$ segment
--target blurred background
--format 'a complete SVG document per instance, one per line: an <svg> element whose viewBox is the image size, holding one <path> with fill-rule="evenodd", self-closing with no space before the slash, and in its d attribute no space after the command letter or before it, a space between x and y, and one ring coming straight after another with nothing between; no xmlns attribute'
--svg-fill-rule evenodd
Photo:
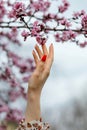
<svg viewBox="0 0 87 130"><path fill-rule="evenodd" d="M63 44L61 43L56 43L52 37L51 35L47 42L47 46L49 46L51 42L54 44L55 55L53 64L50 76L47 81L43 89L41 97L41 107L43 120L49 122L52 130L87 130L87 47L83 48L76 46L76 44L70 43L68 42ZM70 4L70 9L66 12L66 16L70 17L73 12L74 11L78 11L83 9L87 12L87 1L72 0L68 0ZM28 56L32 58L32 51L36 43L37 42L31 39L27 39L22 48L21 47L18 53L22 56L23 55L24 57ZM16 107L20 109L22 108L25 112L26 102L24 101L20 98L20 100L14 101L16 102L9 104L13 107ZM4 115L1 115L0 117L2 120L3 116ZM3 54L2 56L1 54L0 59L3 58ZM22 40L24 39L20 38L21 42ZM19 103L22 101L22 104ZM27 86L27 85L28 84L24 85Z"/></svg>

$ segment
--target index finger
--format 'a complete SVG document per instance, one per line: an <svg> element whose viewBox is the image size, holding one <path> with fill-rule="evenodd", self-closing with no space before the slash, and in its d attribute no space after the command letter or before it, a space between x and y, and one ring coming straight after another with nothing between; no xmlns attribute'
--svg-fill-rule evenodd
<svg viewBox="0 0 87 130"><path fill-rule="evenodd" d="M50 71L53 61L54 57L54 48L52 43L49 48L49 53L47 58L46 63L45 69L49 71Z"/></svg>
<svg viewBox="0 0 87 130"><path fill-rule="evenodd" d="M53 61L54 57L54 48L52 43L49 48L49 52L48 57L50 59Z"/></svg>

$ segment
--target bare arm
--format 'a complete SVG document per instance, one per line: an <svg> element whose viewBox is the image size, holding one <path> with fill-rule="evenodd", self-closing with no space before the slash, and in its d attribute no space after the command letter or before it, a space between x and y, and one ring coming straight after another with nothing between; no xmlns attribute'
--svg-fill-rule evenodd
<svg viewBox="0 0 87 130"><path fill-rule="evenodd" d="M50 71L53 61L54 55L54 51L52 43L49 48L49 49L48 51L46 45L43 45L42 47L42 51L38 46L38 45L35 46L35 50L32 52L36 66L36 68L29 80L28 86L28 90L27 95L28 93L27 105L25 114L25 118L26 122L29 122L33 120L40 120L41 115L40 104L40 99L41 91L50 73ZM45 62L41 61L41 58L44 54L47 55L46 61Z"/></svg>

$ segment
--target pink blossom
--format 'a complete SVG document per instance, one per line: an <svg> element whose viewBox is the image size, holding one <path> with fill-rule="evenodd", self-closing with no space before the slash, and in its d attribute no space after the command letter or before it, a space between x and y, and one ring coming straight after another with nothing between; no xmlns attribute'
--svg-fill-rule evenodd
<svg viewBox="0 0 87 130"><path fill-rule="evenodd" d="M2 0L0 2L0 20L1 22L3 18L6 13L6 10L4 6L4 1Z"/></svg>
<svg viewBox="0 0 87 130"><path fill-rule="evenodd" d="M64 42L65 41L72 40L70 39L75 39L77 35L76 33L75 33L71 30L67 31L64 31L62 34L61 40Z"/></svg>
<svg viewBox="0 0 87 130"><path fill-rule="evenodd" d="M86 15L86 12L83 10L81 10L80 15Z"/></svg>
<svg viewBox="0 0 87 130"><path fill-rule="evenodd" d="M83 10L79 11L81 12L74 12L73 14L74 18L79 18L81 16L85 15L87 13Z"/></svg>
<svg viewBox="0 0 87 130"><path fill-rule="evenodd" d="M12 10L9 12L8 16L11 18L17 18L21 16L25 16L26 15L25 10L25 5L21 2L16 2L13 6Z"/></svg>
<svg viewBox="0 0 87 130"><path fill-rule="evenodd" d="M49 16L50 19L53 19L57 16L54 14L50 13Z"/></svg>
<svg viewBox="0 0 87 130"><path fill-rule="evenodd" d="M54 35L56 42L60 42L61 40L60 35L61 34L57 33Z"/></svg>
<svg viewBox="0 0 87 130"><path fill-rule="evenodd" d="M11 72L11 68L10 67L6 67L6 68L5 72L7 77L10 77L12 73Z"/></svg>
<svg viewBox="0 0 87 130"><path fill-rule="evenodd" d="M29 70L29 65L25 63L21 63L21 65L19 62L20 72L23 73L30 71Z"/></svg>
<svg viewBox="0 0 87 130"><path fill-rule="evenodd" d="M9 82L11 87L15 88L15 87L19 86L19 82L17 82L15 78L13 78L8 81Z"/></svg>
<svg viewBox="0 0 87 130"><path fill-rule="evenodd" d="M20 91L11 91L10 90L9 95L11 101L15 101L21 94Z"/></svg>
<svg viewBox="0 0 87 130"><path fill-rule="evenodd" d="M4 112L8 112L9 109L8 104L7 106L4 102L0 101L0 113Z"/></svg>
<svg viewBox="0 0 87 130"><path fill-rule="evenodd" d="M37 42L41 45L45 44L47 39L45 38L40 37L42 36L37 36L36 39Z"/></svg>
<svg viewBox="0 0 87 130"><path fill-rule="evenodd" d="M24 88L23 88L21 85L20 90L22 97L24 97L24 99L27 99L27 95Z"/></svg>
<svg viewBox="0 0 87 130"><path fill-rule="evenodd" d="M8 14L8 18L16 18L16 12L13 10L11 10Z"/></svg>
<svg viewBox="0 0 87 130"><path fill-rule="evenodd" d="M9 50L7 54L9 58L13 58L20 59L20 57L14 53L10 51Z"/></svg>
<svg viewBox="0 0 87 130"><path fill-rule="evenodd" d="M18 123L19 123L19 121L23 118L22 113L24 113L20 110L16 109L10 109L6 116L6 120L9 121L14 121Z"/></svg>
<svg viewBox="0 0 87 130"><path fill-rule="evenodd" d="M12 37L17 37L18 34L17 27L13 27L11 30Z"/></svg>
<svg viewBox="0 0 87 130"><path fill-rule="evenodd" d="M64 5L64 6L69 7L70 4L69 3L67 0L62 0L62 1Z"/></svg>
<svg viewBox="0 0 87 130"><path fill-rule="evenodd" d="M3 74L0 74L0 79L4 80L5 82L7 79L7 77L5 73L1 73Z"/></svg>
<svg viewBox="0 0 87 130"><path fill-rule="evenodd" d="M22 14L23 12L24 14L25 9L25 5L21 2L16 2L13 7L13 10L17 12L18 15Z"/></svg>
<svg viewBox="0 0 87 130"><path fill-rule="evenodd" d="M6 45L10 44L10 42L14 43L20 46L21 44L17 36L19 35L17 35L18 33L14 31L12 31L13 30L15 29L13 28L17 28L13 26L12 29L10 29L12 30L8 32L4 32L4 31L0 33L1 36L2 34L2 38L5 37L9 40L11 41L5 44L8 44ZM5 50L7 49L5 48L4 48Z"/></svg>
<svg viewBox="0 0 87 130"><path fill-rule="evenodd" d="M14 41L12 42L17 42L18 40L17 41L18 32L16 27L14 27L10 30L12 31L8 31L10 32L6 34L10 40Z"/></svg>
<svg viewBox="0 0 87 130"><path fill-rule="evenodd" d="M58 7L60 13L62 13L66 11L66 8L65 7L61 5L61 6Z"/></svg>
<svg viewBox="0 0 87 130"><path fill-rule="evenodd" d="M69 37L69 39L75 39L77 35L78 34L74 32L71 30L68 31Z"/></svg>
<svg viewBox="0 0 87 130"><path fill-rule="evenodd" d="M61 41L62 39L62 42L70 40L69 39L69 33L66 31L65 30L62 34Z"/></svg>
<svg viewBox="0 0 87 130"><path fill-rule="evenodd" d="M13 7L14 10L18 12L24 11L25 7L25 5L21 2L16 2Z"/></svg>
<svg viewBox="0 0 87 130"><path fill-rule="evenodd" d="M0 104L0 113L4 112L8 112L9 109L7 105L5 104Z"/></svg>
<svg viewBox="0 0 87 130"><path fill-rule="evenodd" d="M63 13L68 9L69 5L68 1L66 0L62 0L63 4L64 5L60 5L58 8L59 12L62 13Z"/></svg>
<svg viewBox="0 0 87 130"><path fill-rule="evenodd" d="M32 60L34 59L28 58L27 61L29 64L33 64L34 61Z"/></svg>
<svg viewBox="0 0 87 130"><path fill-rule="evenodd" d="M74 12L73 14L74 18L78 18L80 14L80 12Z"/></svg>
<svg viewBox="0 0 87 130"><path fill-rule="evenodd" d="M11 58L12 61L14 65L19 66L19 62L21 59L21 57L20 57L16 54L10 51L8 51L7 54L8 57Z"/></svg>
<svg viewBox="0 0 87 130"><path fill-rule="evenodd" d="M82 19L81 23L83 28L83 29L87 29L87 14L83 16Z"/></svg>
<svg viewBox="0 0 87 130"><path fill-rule="evenodd" d="M22 37L24 37L24 42L30 34L28 31L23 30L22 34L21 32Z"/></svg>
<svg viewBox="0 0 87 130"><path fill-rule="evenodd" d="M34 28L37 28L38 24L38 21L35 21L33 24Z"/></svg>
<svg viewBox="0 0 87 130"><path fill-rule="evenodd" d="M64 19L60 21L61 25L65 25L65 27L70 27L71 25L72 24L65 19Z"/></svg>
<svg viewBox="0 0 87 130"><path fill-rule="evenodd" d="M29 78L29 76L25 76L24 78L23 76L23 82L28 82Z"/></svg>
<svg viewBox="0 0 87 130"><path fill-rule="evenodd" d="M36 29L33 28L31 32L31 36L37 36L38 35L38 31L37 33Z"/></svg>
<svg viewBox="0 0 87 130"><path fill-rule="evenodd" d="M58 16L56 14L48 13L49 14L44 14L43 17L43 22L46 23L47 21L51 21L53 18L54 20L58 19Z"/></svg>
<svg viewBox="0 0 87 130"><path fill-rule="evenodd" d="M83 47L87 46L87 41L84 42L79 44L81 46L79 47L85 48Z"/></svg>
<svg viewBox="0 0 87 130"><path fill-rule="evenodd" d="M31 36L38 36L38 35L41 30L41 28L39 24L38 25L38 21L36 21L33 23L33 27L31 31Z"/></svg>
<svg viewBox="0 0 87 130"><path fill-rule="evenodd" d="M40 33L41 32L45 29L44 24L40 23L39 25L38 21L35 21L33 24L33 26L31 30L31 36L35 36L35 37L39 35Z"/></svg>
<svg viewBox="0 0 87 130"><path fill-rule="evenodd" d="M46 11L47 11L47 10L50 6L50 2L42 0L40 0L32 2L30 6L32 10L33 9L36 11L44 11L42 12Z"/></svg>

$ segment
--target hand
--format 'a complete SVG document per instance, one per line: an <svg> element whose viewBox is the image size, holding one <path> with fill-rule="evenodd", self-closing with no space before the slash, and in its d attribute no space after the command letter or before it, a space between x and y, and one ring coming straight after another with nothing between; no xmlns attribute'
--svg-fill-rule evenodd
<svg viewBox="0 0 87 130"><path fill-rule="evenodd" d="M43 45L42 46L42 51L37 44L35 47L35 51L34 49L33 52L32 52L36 66L36 67L32 75L29 80L29 91L31 89L35 91L39 91L39 93L42 89L44 85L44 84L46 81L50 73L50 70L53 62L54 56L54 51L53 44L50 45L49 50L48 52L47 48L45 44ZM47 55L46 61L42 61L41 59L43 55Z"/></svg>

